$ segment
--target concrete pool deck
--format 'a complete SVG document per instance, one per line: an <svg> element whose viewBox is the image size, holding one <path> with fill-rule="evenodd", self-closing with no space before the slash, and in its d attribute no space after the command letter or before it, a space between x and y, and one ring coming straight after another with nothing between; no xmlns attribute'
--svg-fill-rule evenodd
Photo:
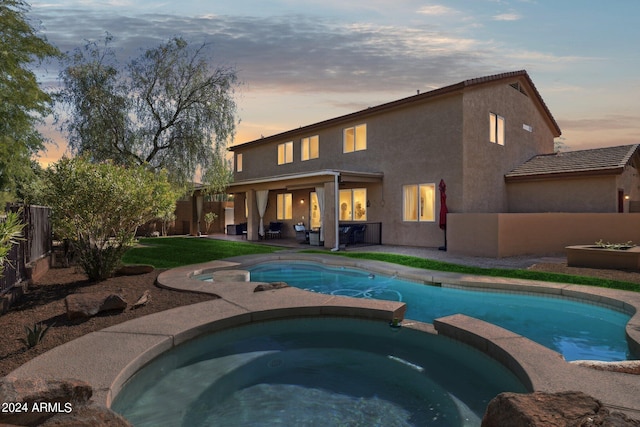
<svg viewBox="0 0 640 427"><path fill-rule="evenodd" d="M158 276L158 284L169 288L216 294L218 299L169 310L126 322L89 334L60 346L34 359L12 372L9 376L21 378L73 378L88 382L94 388L94 400L109 406L126 381L138 370L158 355L196 336L258 321L306 316L344 316L386 321L404 317L405 303L323 295L291 287L255 292L256 282L235 281L218 283L200 281L191 276L195 274L214 272L223 269L242 270L245 265L276 260L307 261L358 268L381 274L395 275L421 282L506 291L540 293L581 299L613 307L633 315L626 329L631 348L640 355L640 294L600 288L430 271L371 261L358 260L330 255L288 253L240 257L168 270ZM433 325L404 319L403 327L446 336L482 350L512 370L530 390L552 392L574 390L582 391L600 400L610 409L627 413L630 417L640 419L640 376L597 370L564 361L561 355L523 337L491 324L463 315L453 315L435 320Z"/></svg>

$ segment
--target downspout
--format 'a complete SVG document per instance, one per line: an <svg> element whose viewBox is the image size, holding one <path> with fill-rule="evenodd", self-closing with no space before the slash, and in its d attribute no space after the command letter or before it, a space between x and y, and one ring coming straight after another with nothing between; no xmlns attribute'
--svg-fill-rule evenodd
<svg viewBox="0 0 640 427"><path fill-rule="evenodd" d="M339 179L339 172L334 172L334 196L335 200L334 201L335 223L335 247L331 249L332 253L340 250L339 235Z"/></svg>

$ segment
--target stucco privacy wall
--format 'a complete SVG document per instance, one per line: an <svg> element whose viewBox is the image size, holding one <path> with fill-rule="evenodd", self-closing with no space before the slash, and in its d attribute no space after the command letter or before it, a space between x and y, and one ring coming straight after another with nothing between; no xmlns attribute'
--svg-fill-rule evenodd
<svg viewBox="0 0 640 427"><path fill-rule="evenodd" d="M640 245L640 213L514 213L458 214L450 213L447 217L448 222L447 235L449 252L475 256L502 257L530 254L542 254L563 253L565 247L571 245L592 244L601 239L606 242L617 243L631 241Z"/></svg>

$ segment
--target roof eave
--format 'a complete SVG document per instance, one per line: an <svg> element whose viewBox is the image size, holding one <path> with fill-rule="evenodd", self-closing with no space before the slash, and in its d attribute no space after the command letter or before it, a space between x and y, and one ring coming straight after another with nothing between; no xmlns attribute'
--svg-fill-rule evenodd
<svg viewBox="0 0 640 427"><path fill-rule="evenodd" d="M533 174L511 175L505 175L505 182L514 182L535 181L550 180L564 178L576 178L596 176L617 175L621 174L624 170L624 167L617 167L588 170L574 171L556 172Z"/></svg>

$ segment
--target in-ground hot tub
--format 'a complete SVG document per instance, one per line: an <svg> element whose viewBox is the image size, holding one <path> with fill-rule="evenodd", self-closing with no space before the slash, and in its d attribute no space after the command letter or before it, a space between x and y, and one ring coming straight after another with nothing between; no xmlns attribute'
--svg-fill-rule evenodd
<svg viewBox="0 0 640 427"><path fill-rule="evenodd" d="M192 340L160 356L132 377L115 399L112 408L126 417L136 426L179 425L199 426L210 425L223 426L264 425L265 420L274 425L315 425L478 426L488 401L503 391L527 392L526 387L505 367L483 353L449 338L409 328L394 328L383 322L342 318L298 318L257 323L234 328Z"/></svg>

